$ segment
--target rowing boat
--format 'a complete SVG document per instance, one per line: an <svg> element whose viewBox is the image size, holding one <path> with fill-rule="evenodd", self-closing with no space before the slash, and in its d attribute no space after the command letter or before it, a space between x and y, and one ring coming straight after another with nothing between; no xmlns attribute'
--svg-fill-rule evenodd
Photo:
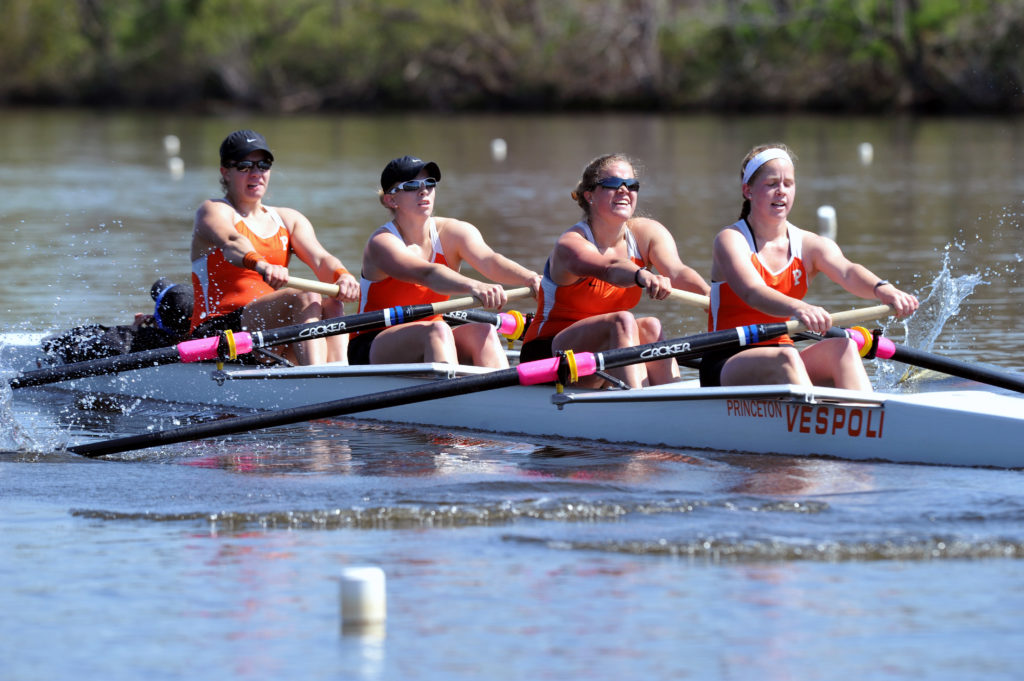
<svg viewBox="0 0 1024 681"><path fill-rule="evenodd" d="M789 385L701 388L693 380L637 390L557 391L550 385L519 386L363 412L359 418L434 427L520 435L545 436L657 446L913 463L1024 468L1024 398L983 390L946 390L913 394L879 393ZM64 382L47 388L110 395L118 395L245 410L272 410L312 404L489 372L479 367L424 363L362 366L331 364L309 367L230 367L220 370L211 362L173 364ZM30 339L14 360L9 343L4 362L27 361L32 355Z"/></svg>

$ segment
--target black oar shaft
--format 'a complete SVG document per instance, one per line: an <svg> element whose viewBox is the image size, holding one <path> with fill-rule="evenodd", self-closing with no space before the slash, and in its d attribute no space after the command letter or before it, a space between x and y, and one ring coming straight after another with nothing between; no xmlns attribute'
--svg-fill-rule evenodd
<svg viewBox="0 0 1024 681"><path fill-rule="evenodd" d="M115 453L255 430L359 412L380 409L514 385L519 382L516 369L505 369L497 372L426 383L420 385L269 412L198 424L170 430L153 432L111 440L69 447L69 451L93 458Z"/></svg>
<svg viewBox="0 0 1024 681"><path fill-rule="evenodd" d="M503 335L510 340L521 340L525 335L533 319L533 313L523 315L517 312L510 313L476 309L469 309L445 313L442 318L450 324L457 325L472 323L483 323L493 326Z"/></svg>
<svg viewBox="0 0 1024 681"><path fill-rule="evenodd" d="M991 385L1019 392L1024 392L1024 377L940 356L899 345L896 345L891 359L900 362Z"/></svg>
<svg viewBox="0 0 1024 681"><path fill-rule="evenodd" d="M886 338L879 338L874 349L877 353L877 358L896 361L912 366L932 370L949 375L1014 391L1024 393L1024 376L950 358L895 343ZM831 337L851 337L852 333L855 341L862 333L857 330L847 330L832 326L824 336ZM821 336L810 334L799 334L803 337L812 340L820 340Z"/></svg>
<svg viewBox="0 0 1024 681"><path fill-rule="evenodd" d="M382 327L421 319L435 314L433 304L421 304L360 313L321 321L294 325L254 333L253 347L266 347L376 329Z"/></svg>
<svg viewBox="0 0 1024 681"><path fill-rule="evenodd" d="M45 368L26 372L9 380L12 389L36 386L85 377L158 366L181 361L177 347L169 347L110 357Z"/></svg>

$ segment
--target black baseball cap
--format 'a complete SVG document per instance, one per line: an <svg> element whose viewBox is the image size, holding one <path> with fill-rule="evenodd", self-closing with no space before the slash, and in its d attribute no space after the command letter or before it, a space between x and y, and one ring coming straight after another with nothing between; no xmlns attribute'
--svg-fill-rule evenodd
<svg viewBox="0 0 1024 681"><path fill-rule="evenodd" d="M406 155L392 160L387 164L381 175L381 188L386 191L396 184L414 179L425 168L428 176L440 182L441 175L438 165L433 162L425 162L418 158Z"/></svg>
<svg viewBox="0 0 1024 681"><path fill-rule="evenodd" d="M243 159L254 151L262 151L266 153L270 161L275 160L266 140L261 134L249 129L244 129L233 132L227 136L220 146L220 157L222 165L228 161L237 161Z"/></svg>
<svg viewBox="0 0 1024 681"><path fill-rule="evenodd" d="M189 331L194 303L192 287L181 284L176 284L170 280L162 277L152 284L150 293L155 302L154 315L158 327L163 331L177 335L183 335Z"/></svg>

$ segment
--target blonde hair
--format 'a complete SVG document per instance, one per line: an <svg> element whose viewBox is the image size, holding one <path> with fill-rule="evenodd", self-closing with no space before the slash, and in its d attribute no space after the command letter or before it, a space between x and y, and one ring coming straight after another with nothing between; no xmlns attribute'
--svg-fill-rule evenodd
<svg viewBox="0 0 1024 681"><path fill-rule="evenodd" d="M638 165L627 155L620 153L602 155L594 159L584 168L581 178L576 187L570 194L573 199L581 208L589 220L590 214L590 205L584 196L584 192L593 190L596 186L606 168L617 162L623 162L629 165L633 171L635 178L638 174Z"/></svg>

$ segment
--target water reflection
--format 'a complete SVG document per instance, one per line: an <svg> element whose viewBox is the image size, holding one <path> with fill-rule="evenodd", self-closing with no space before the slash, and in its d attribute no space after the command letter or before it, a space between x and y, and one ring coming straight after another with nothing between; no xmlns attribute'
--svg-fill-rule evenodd
<svg viewBox="0 0 1024 681"><path fill-rule="evenodd" d="M854 463L830 460L787 457L744 456L724 457L743 472L729 489L732 492L770 497L803 497L864 492L875 490L875 484L869 467Z"/></svg>

